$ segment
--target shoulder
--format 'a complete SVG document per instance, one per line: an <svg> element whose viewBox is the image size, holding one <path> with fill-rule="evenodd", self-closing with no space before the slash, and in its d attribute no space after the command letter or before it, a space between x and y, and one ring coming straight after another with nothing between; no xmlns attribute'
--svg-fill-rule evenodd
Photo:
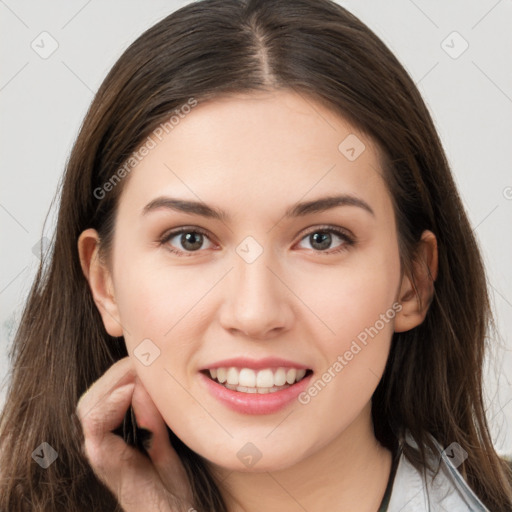
<svg viewBox="0 0 512 512"><path fill-rule="evenodd" d="M431 511L462 512L470 511L475 512L489 512L487 509L470 488L443 449L434 439L439 452L430 454L434 463L433 467L441 466L436 476L431 471L421 472L416 469L403 454L401 454L395 476L391 495L388 507L388 512L406 511L411 512L427 512ZM417 447L412 437L408 434L405 441L413 447Z"/></svg>

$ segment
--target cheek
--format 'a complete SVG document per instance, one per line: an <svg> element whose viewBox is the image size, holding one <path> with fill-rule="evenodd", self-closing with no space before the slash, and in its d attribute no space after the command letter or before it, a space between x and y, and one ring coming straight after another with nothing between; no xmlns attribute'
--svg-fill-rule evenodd
<svg viewBox="0 0 512 512"><path fill-rule="evenodd" d="M319 320L317 331L321 338L331 347L336 346L337 349L377 323L378 331L383 330L388 336L392 329L395 312L392 308L398 287L400 275L398 253L396 257L386 258L381 254L370 254L362 256L355 254L353 260L354 264L319 267L315 268L314 279L302 280L302 285L298 284L295 290ZM381 315L388 313L384 327L381 321Z"/></svg>
<svg viewBox="0 0 512 512"><path fill-rule="evenodd" d="M384 371L394 330L394 319L400 306L395 302L400 276L399 252L390 246L388 251L382 250L358 254L351 265L327 268L315 274L314 286L303 287L304 302L312 306L323 323L317 323L318 327L317 345L322 354L322 367L317 377L317 385L310 388L303 397L304 404L314 401L319 409L325 408L325 415L335 403L343 407L348 417L357 413L360 407L370 399ZM323 398L316 399L317 394Z"/></svg>
<svg viewBox="0 0 512 512"><path fill-rule="evenodd" d="M201 299L211 286L206 278L201 279L196 271L194 276L188 269L175 270L158 266L138 264L132 260L129 265L121 263L117 268L119 277L116 287L116 296L128 354L133 358L138 376L160 410L162 402L171 408L184 406L188 397L184 389L189 386L189 369L193 367L193 362L202 338L198 330L200 325L197 320L203 310Z"/></svg>
<svg viewBox="0 0 512 512"><path fill-rule="evenodd" d="M196 403L188 390L191 385L191 376L187 370L191 368L201 340L195 320L202 310L200 301L209 287L207 280L198 278L196 271L194 283L192 274L183 269L176 271L156 267L148 270L148 266L134 264L127 268L122 265L118 267L120 277L116 292L125 341L129 355L133 358L138 377L168 426L177 432L183 433L180 426L184 420L174 412L187 410L187 423L194 420L195 413L200 414Z"/></svg>
<svg viewBox="0 0 512 512"><path fill-rule="evenodd" d="M186 324L190 327L190 318L197 314L198 306L211 285L208 280L201 276L190 267L183 267L177 269L140 261L139 264L133 263L129 265L120 264L117 268L119 277L115 286L119 312L123 326L127 332L125 339L131 348L142 338L148 337L160 340L163 348L173 336L175 332L180 330Z"/></svg>

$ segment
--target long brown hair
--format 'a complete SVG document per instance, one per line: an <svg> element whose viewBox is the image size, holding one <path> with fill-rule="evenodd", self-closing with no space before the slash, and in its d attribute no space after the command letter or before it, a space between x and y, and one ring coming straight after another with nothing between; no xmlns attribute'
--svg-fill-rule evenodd
<svg viewBox="0 0 512 512"><path fill-rule="evenodd" d="M470 486L493 512L510 511L512 494L510 470L495 452L489 433L482 396L482 365L491 318L482 259L430 115L412 79L380 39L364 24L340 6L327 0L205 0L182 7L148 30L125 51L101 85L86 116L68 162L63 183L55 240L35 279L11 350L12 372L6 403L0 421L1 512L121 510L115 498L94 474L81 450L82 436L74 413L79 396L117 360L127 355L123 338L111 338L106 332L79 263L76 239L89 226L99 231L103 250L107 255L112 240L117 203L127 177L100 199L93 192L107 182L164 118L192 98L201 103L229 93L287 88L327 105L377 142L382 154L382 171L393 200L399 235L400 255L405 270L411 268L420 234L428 228L438 239L439 270L434 297L425 321L412 331L394 334L386 369L371 401L376 438L384 445L392 448L408 429L421 448L418 452L405 447L405 455L419 468L427 467L425 448L435 449L428 434L432 434L444 447L455 441L470 454L460 469ZM199 512L226 512L219 488L199 457L170 432L171 440L187 468ZM44 441L58 451L58 460L43 471L30 455Z"/></svg>

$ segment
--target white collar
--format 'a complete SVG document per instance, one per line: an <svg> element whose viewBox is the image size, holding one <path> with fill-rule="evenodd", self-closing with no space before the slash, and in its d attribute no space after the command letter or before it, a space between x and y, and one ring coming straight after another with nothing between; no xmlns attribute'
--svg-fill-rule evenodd
<svg viewBox="0 0 512 512"><path fill-rule="evenodd" d="M392 512L486 512L490 512L474 493L444 451L439 443L432 437L438 450L438 454L430 454L435 469L438 463L442 465L435 479L429 470L426 476L415 468L401 452L393 483L392 491L387 511ZM418 447L411 435L407 432L405 442L414 448Z"/></svg>

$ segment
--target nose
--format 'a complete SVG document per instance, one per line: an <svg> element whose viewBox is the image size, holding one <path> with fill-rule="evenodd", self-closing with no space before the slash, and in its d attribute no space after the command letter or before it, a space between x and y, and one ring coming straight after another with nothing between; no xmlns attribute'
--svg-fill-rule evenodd
<svg viewBox="0 0 512 512"><path fill-rule="evenodd" d="M290 329L294 318L294 312L292 306L293 294L287 285L274 261L270 261L265 252L256 261L249 263L235 255L235 268L229 273L225 291L225 299L222 306L220 316L220 322L223 328L234 334L242 334L249 338L260 339L270 339L280 335Z"/></svg>

